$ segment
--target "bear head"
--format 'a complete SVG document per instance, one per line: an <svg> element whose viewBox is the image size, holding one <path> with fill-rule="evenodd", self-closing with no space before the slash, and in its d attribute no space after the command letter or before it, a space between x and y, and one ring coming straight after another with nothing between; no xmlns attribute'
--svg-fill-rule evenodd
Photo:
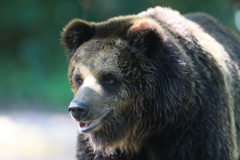
<svg viewBox="0 0 240 160"><path fill-rule="evenodd" d="M157 134L168 123L173 123L177 116L187 108L191 98L192 90L190 67L187 62L189 60L182 54L183 50L174 39L173 34L162 24L150 18L145 18L134 16L112 18L105 22L98 23L88 22L78 19L73 20L63 29L62 36L62 40L68 51L68 56L70 60L69 69L69 80L71 84L74 97L69 107L72 116L79 124L80 131L88 139L95 150L109 151L117 149L129 152L136 152L140 150L141 145L150 135Z"/></svg>

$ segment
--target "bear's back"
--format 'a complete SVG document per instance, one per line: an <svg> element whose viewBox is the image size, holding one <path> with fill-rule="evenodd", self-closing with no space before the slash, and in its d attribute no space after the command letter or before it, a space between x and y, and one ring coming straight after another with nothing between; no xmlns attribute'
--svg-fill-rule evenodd
<svg viewBox="0 0 240 160"><path fill-rule="evenodd" d="M195 32L192 32L197 39L200 44L211 53L214 57L221 65L226 74L226 81L230 83L229 86L230 87L229 91L232 95L234 100L233 104L234 108L233 110L235 119L235 123L237 127L238 146L240 146L240 89L240 43L239 38L228 29L223 26L213 18L207 15L200 13L193 14L187 14L185 17L194 23ZM206 39L210 39L207 42ZM201 37L204 36L204 38Z"/></svg>
<svg viewBox="0 0 240 160"><path fill-rule="evenodd" d="M213 18L203 13L195 13L183 15L183 16L178 12L168 8L156 7L140 13L139 16L150 17L154 19L163 25L165 25L173 34L178 35L182 37L187 41L192 42L196 39L198 44L200 45L202 49L208 52L213 60L216 61L221 71L224 76L225 82L226 87L227 85L229 95L231 95L232 101L229 102L232 107L229 111L231 115L234 115L234 119L232 119L236 125L236 132L238 141L236 145L240 146L240 44L240 39L232 31L225 27Z"/></svg>

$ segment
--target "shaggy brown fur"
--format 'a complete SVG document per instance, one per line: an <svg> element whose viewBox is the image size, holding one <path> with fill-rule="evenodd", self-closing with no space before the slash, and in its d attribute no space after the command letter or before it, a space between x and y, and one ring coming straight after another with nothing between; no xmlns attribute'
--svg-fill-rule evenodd
<svg viewBox="0 0 240 160"><path fill-rule="evenodd" d="M235 35L212 18L204 14L190 14L183 16L176 11L166 8L156 7L136 15L112 18L105 22L98 23L88 22L78 19L72 20L64 29L62 33L62 39L69 52L70 63L69 68L69 78L75 96L69 107L72 116L79 124L80 133L78 138L77 155L78 160L199 160L237 160L239 156L240 135L240 41Z"/></svg>

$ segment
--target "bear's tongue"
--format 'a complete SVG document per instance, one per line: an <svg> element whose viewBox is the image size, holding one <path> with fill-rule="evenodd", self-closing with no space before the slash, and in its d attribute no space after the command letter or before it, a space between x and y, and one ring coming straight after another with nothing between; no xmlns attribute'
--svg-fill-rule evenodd
<svg viewBox="0 0 240 160"><path fill-rule="evenodd" d="M79 122L79 124L80 128L84 128L88 127L91 123L89 123Z"/></svg>

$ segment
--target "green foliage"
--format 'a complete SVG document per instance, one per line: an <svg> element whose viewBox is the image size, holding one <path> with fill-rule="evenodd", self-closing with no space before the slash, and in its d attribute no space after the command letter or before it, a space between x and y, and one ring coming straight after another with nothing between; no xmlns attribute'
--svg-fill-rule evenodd
<svg viewBox="0 0 240 160"><path fill-rule="evenodd" d="M183 13L194 12L204 12L212 15L226 25L234 29L234 3L227 0L198 0L194 1L186 0L106 0L53 0L49 1L45 0L26 0L8 1L0 0L1 3L0 8L0 36L0 56L0 109L25 109L34 108L66 110L68 104L73 97L68 83L67 72L68 62L64 54L64 49L60 44L60 33L65 24L73 18L81 18L90 21L102 21L115 16L122 15L135 14L157 5L170 7Z"/></svg>

